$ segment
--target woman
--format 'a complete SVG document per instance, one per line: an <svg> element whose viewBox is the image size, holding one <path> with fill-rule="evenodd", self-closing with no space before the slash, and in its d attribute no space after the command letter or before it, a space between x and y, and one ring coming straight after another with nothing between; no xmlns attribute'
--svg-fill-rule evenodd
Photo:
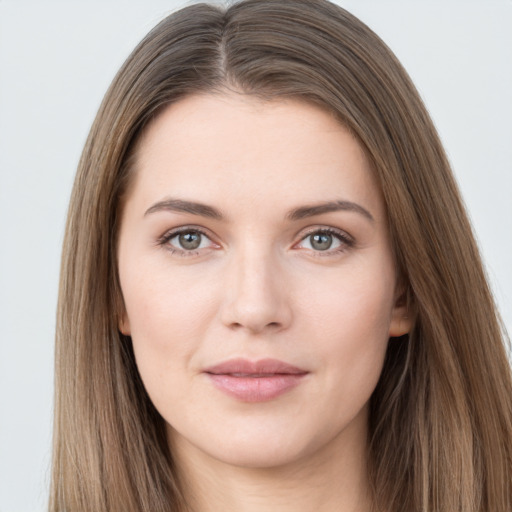
<svg viewBox="0 0 512 512"><path fill-rule="evenodd" d="M64 249L57 338L57 378L52 510L337 510L508 511L512 504L512 386L504 339L467 218L436 131L407 74L381 40L357 19L326 1L247 0L224 10L202 4L174 13L152 30L127 60L108 91L83 152L72 196Z"/></svg>

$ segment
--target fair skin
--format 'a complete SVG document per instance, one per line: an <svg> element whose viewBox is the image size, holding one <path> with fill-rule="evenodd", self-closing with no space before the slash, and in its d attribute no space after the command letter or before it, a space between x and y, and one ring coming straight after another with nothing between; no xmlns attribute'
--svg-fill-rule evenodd
<svg viewBox="0 0 512 512"><path fill-rule="evenodd" d="M369 510L366 466L368 402L380 375L389 338L406 333L409 327L399 294L383 201L361 146L332 116L318 108L296 100L264 102L238 93L190 96L167 108L147 129L137 151L136 175L123 210L118 257L120 281L126 310L118 328L132 337L136 363L150 398L166 422L169 442L192 511L271 511L363 512Z"/></svg>

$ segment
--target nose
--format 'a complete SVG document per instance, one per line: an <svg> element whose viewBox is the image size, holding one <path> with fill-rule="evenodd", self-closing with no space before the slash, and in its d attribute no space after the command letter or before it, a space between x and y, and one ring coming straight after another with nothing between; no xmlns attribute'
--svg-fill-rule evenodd
<svg viewBox="0 0 512 512"><path fill-rule="evenodd" d="M275 259L261 251L247 250L240 254L234 255L229 267L221 313L221 321L231 329L246 330L254 334L265 332L278 332L288 327L292 319L292 313L290 299L283 272Z"/></svg>

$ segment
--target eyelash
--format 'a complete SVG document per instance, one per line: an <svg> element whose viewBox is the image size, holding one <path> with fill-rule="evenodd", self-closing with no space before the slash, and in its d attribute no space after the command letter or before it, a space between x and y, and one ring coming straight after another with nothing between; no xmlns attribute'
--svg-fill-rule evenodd
<svg viewBox="0 0 512 512"><path fill-rule="evenodd" d="M344 232L333 228L324 227L312 229L302 236L300 243L315 234L326 234L331 235L339 241L341 246L333 250L329 249L323 251L318 251L312 250L311 253L316 257L326 257L345 252L347 250L354 247L355 243L354 239ZM196 256L200 254L200 250L191 250L179 249L169 244L170 240L184 233L195 233L210 239L212 238L204 231L198 227L188 226L169 231L157 240L157 245L164 247L174 255L186 257Z"/></svg>

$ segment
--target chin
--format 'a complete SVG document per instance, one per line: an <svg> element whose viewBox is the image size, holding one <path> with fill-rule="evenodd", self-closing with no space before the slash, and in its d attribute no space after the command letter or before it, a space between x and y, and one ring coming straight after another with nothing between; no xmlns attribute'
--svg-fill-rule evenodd
<svg viewBox="0 0 512 512"><path fill-rule="evenodd" d="M301 461L311 461L316 458L329 457L344 446L359 441L363 442L365 430L360 423L357 428L351 428L351 421L338 423L337 428L319 428L309 422L301 423L300 419L293 422L286 421L282 423L274 421L245 422L225 421L222 428L203 429L200 431L186 432L186 437L169 426L168 433L171 450L178 458L182 455L186 458L193 454L193 458L198 461L212 460L235 467L253 469L280 469L290 466L296 467ZM361 419L365 418L364 413Z"/></svg>
<svg viewBox="0 0 512 512"><path fill-rule="evenodd" d="M229 451L216 452L217 460L229 465L249 469L273 469L282 468L295 463L307 455L308 450L303 447L281 446L277 446L267 443L245 443L243 444L231 445Z"/></svg>

